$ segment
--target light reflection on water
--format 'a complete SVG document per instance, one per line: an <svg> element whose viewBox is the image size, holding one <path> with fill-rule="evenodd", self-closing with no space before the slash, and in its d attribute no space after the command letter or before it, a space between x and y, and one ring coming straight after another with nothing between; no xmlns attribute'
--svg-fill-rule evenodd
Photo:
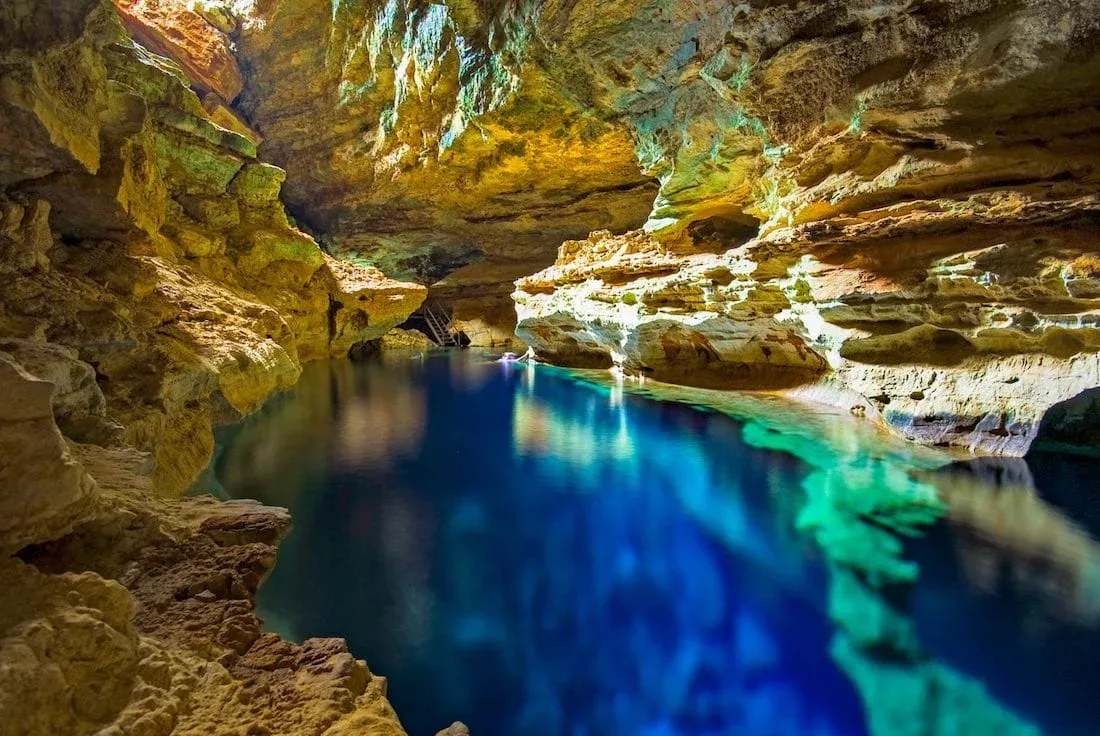
<svg viewBox="0 0 1100 736"><path fill-rule="evenodd" d="M937 470L947 457L887 440L841 414L813 413L769 398L664 388L645 391L673 401L654 402L600 375L488 362L467 356L396 359L385 363L313 365L293 394L275 399L261 414L221 433L214 477L226 493L290 507L296 523L259 601L269 625L291 637L345 635L354 653L390 679L392 699L412 736L429 735L455 718L467 721L476 736L664 734L862 734L869 691L849 667L842 673L828 653L836 638L825 611L837 603L837 565L854 543L885 545L883 576L907 569L894 536L870 527L837 539L834 507L852 486L885 487L914 498L918 516L932 487L951 504L946 524L909 547L925 569L912 597L917 630L936 655L983 680L994 695L1051 734L1088 734L1088 686L1070 688L1055 714L1036 697L1045 678L1000 671L960 640L982 624L966 619L982 600L992 601L1000 638L985 645L1012 651L1028 628L1014 619L1019 610L1048 622L1060 646L1095 647L1097 544L1087 530L1037 499L1021 505L982 473ZM993 569L1011 568L1046 559L1059 584L1041 585L1042 574L1017 574L1011 602ZM1062 666L1045 680L1090 673L1080 665L1092 658L1033 660L1033 667ZM853 624L834 611L837 630L851 636ZM951 615L954 600L963 603L963 617ZM976 727L959 733L1010 733Z"/></svg>

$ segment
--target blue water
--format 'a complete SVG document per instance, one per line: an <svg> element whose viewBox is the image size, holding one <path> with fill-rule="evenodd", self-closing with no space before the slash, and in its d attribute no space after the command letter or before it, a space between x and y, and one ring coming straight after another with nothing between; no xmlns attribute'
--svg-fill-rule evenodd
<svg viewBox="0 0 1100 736"><path fill-rule="evenodd" d="M390 698L411 736L430 736L456 719L466 722L475 736L857 736L868 733L859 694L828 654L833 631L826 614L828 577L820 549L795 526L810 468L788 453L764 450L746 441L744 425L726 415L676 402L660 402L582 382L555 368L496 364L468 354L310 366L294 392L274 399L260 414L221 432L213 476L227 494L289 507L296 522L258 601L267 626L293 639L341 635L375 673L388 677ZM914 554L929 568L913 594L915 620L936 656L966 672L1052 734L1093 734L1094 627L1054 627L1069 662L1059 676L1085 678L1068 688L1042 676L1052 657L1026 659L1034 677L1005 670L1020 626L971 584L956 553L962 533L947 523L914 545ZM975 646L984 617L1005 628ZM983 656L983 647L1006 648L1004 658ZM982 482L980 492L998 493L998 484ZM1044 696L1044 688L1065 694L1061 701Z"/></svg>

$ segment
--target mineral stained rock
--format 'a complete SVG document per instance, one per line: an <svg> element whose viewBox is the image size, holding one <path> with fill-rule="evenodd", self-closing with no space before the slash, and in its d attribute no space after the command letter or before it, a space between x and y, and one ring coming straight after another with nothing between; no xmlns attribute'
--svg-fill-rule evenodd
<svg viewBox="0 0 1100 736"><path fill-rule="evenodd" d="M385 697L385 685L335 639L289 643L262 631L252 600L290 523L284 510L177 498L211 459L213 426L255 410L270 394L294 384L306 360L342 355L358 343L379 338L417 309L427 289L330 256L292 223L280 199L285 172L256 158L256 136L235 117L222 114L241 82L227 36L209 32L204 17L179 16L180 2L124 2L136 45L108 0L32 1L0 4L0 288L0 587L0 730L14 734L370 734L401 736L403 732ZM195 51L182 67L152 51Z"/></svg>
<svg viewBox="0 0 1100 736"><path fill-rule="evenodd" d="M438 346L428 336L421 332L414 330L407 330L396 328L387 333L378 341L379 347L384 350L405 350L422 351L438 349Z"/></svg>
<svg viewBox="0 0 1100 736"><path fill-rule="evenodd" d="M293 211L340 250L428 284L478 345L512 340L507 282L550 265L562 239L580 242L593 230L585 268L560 281L580 246L567 246L557 266L519 283L520 333L545 359L588 366L619 364L666 380L713 387L792 388L881 417L917 441L1018 455L1028 449L1048 408L1097 385L1096 169L1100 55L1095 3L937 2L735 4L711 1L441 3L271 0L218 22L204 3L211 34L226 34L246 78L237 108L263 138L263 155L290 171L285 193ZM202 44L181 33L174 55L185 67ZM191 22L182 10L161 31Z"/></svg>
<svg viewBox="0 0 1100 736"><path fill-rule="evenodd" d="M581 367L621 365L626 371L667 381L705 387L790 389L802 396L839 405L886 421L906 437L928 444L952 444L987 452L1023 455L1038 434L1047 410L1100 384L1100 332L1089 322L1095 303L1071 296L1066 285L1067 261L1089 257L1091 243L1085 230L1059 232L1054 225L1020 230L1019 238L1059 237L1058 246L1003 242L1007 231L986 235L972 210L935 218L905 206L873 211L832 226L837 241L817 242L814 224L785 229L780 238L760 238L721 253L698 253L640 232L617 237L597 232L589 240L565 243L555 266L517 281L518 334L546 360ZM936 237L942 254L930 259L904 249L887 257L874 251L890 247L882 237L928 226L935 220L959 220L960 235ZM1043 216L1076 218L1093 207L1091 200L1072 206L1040 205ZM869 224L885 230L872 245L850 245ZM1021 217L1019 200L1003 195L997 198L1008 216ZM982 237L992 237L994 244L981 248Z"/></svg>
<svg viewBox="0 0 1100 736"><path fill-rule="evenodd" d="M581 3L546 7L539 21L560 30L561 46L597 55L591 79L634 128L642 161L663 185L645 230L616 237L604 232L563 246L555 266L517 282L518 334L548 360L577 365L620 364L627 370L695 385L751 388L804 386L803 393L882 418L916 441L1011 454L1027 451L1047 410L1100 382L1097 335L1096 103L1100 40L1090 20L1096 4L897 3L793 3L735 7L720 3L633 4L629 21ZM600 34L614 35L618 44L597 44Z"/></svg>
<svg viewBox="0 0 1100 736"><path fill-rule="evenodd" d="M0 576L11 603L0 607L0 716L26 733L210 733L216 726L245 733L400 733L380 680L331 640L291 645L261 631L250 604L288 521L279 510L188 500L173 502L210 460L213 425L239 418L297 379L303 363L382 338L420 305L429 283L477 345L511 342L513 326L541 358L568 365L609 368L700 387L782 390L881 419L915 441L1020 455L1040 432L1061 443L1090 434L1100 372L1100 205L1096 199L1100 85L1100 2L937 1L731 3L714 0L444 0L19 0L0 5L0 289L0 553ZM952 674L927 664L868 579L906 574L877 527L854 520L844 548L831 548L839 633L834 654L870 701L900 704L876 709L876 732L914 723L902 702L946 689L987 714L995 730L999 712ZM811 532L861 512L812 504L804 523ZM866 613L882 614L879 640L849 624ZM892 681L882 646L912 665ZM904 526L926 507L887 509ZM943 709L929 732L947 728Z"/></svg>
<svg viewBox="0 0 1100 736"><path fill-rule="evenodd" d="M286 173L257 159L252 140L214 123L179 67L131 42L109 3L23 3L5 8L5 87L1 112L19 133L0 154L0 254L0 326L4 335L22 342L18 348L7 347L30 373L59 384L54 413L70 438L84 441L111 434L112 422L121 426L119 441L155 454L154 485L162 493L180 493L208 462L213 443L211 425L254 410L269 394L294 383L303 360L346 354L355 343L380 337L418 307L425 288L388 279L375 269L335 260L291 223L279 197Z"/></svg>

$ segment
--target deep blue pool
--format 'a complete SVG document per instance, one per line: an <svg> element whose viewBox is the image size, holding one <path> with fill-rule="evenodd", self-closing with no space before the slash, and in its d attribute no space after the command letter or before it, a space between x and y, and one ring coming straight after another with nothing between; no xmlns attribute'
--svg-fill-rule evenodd
<svg viewBox="0 0 1100 736"><path fill-rule="evenodd" d="M344 636L353 653L389 679L391 700L411 736L430 736L456 719L464 721L475 736L852 736L870 733L859 690L830 654L829 565L817 543L795 527L810 466L793 455L745 441L745 425L722 413L579 382L565 370L493 363L470 353L310 366L298 387L245 422L221 431L212 475L226 494L289 507L296 523L259 598L267 626L289 637ZM917 589L916 609L939 617L939 595L962 584L945 573L932 579L940 588ZM952 544L951 538L916 553L930 565ZM969 654L946 637L945 657L958 650L964 672Z"/></svg>

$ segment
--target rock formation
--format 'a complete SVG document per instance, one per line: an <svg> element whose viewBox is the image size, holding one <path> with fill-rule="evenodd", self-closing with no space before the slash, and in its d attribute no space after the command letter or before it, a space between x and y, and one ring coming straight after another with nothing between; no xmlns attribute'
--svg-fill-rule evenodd
<svg viewBox="0 0 1100 736"><path fill-rule="evenodd" d="M211 460L214 426L240 418L298 379L304 361L339 356L401 324L433 288L476 344L501 344L517 333L542 359L709 388L784 391L883 421L916 442L1022 455L1040 434L1061 444L1092 437L1100 364L1100 201L1097 196L1100 113L1100 1L914 0L732 3L715 0L113 0L16 0L0 5L0 490L0 579L11 603L0 607L0 720L20 733L211 733L401 733L378 679L332 640L290 644L261 631L250 602L289 520L279 510L178 498ZM887 651L921 667L919 687L968 690L910 646L903 621L858 641L852 616L887 612L880 587L904 581L904 570L869 571L826 538L839 598L867 605L835 612L841 631L835 654L870 700ZM810 483L806 530L816 534L837 514L876 537L876 510L822 507ZM888 513L891 539L934 515L923 502ZM898 734L887 715L875 731Z"/></svg>
<svg viewBox="0 0 1100 736"><path fill-rule="evenodd" d="M535 1L422 3L415 0L276 0L236 3L117 0L129 28L188 70L207 107L229 120L248 119L265 157L290 171L285 193L291 211L340 253L433 286L476 345L510 341L514 315L505 295L518 277L520 333L545 359L576 365L612 365L691 385L776 389L791 388L882 418L917 441L1020 455L1032 443L1046 410L1100 383L1096 358L1096 157L1098 39L1094 3L979 2L789 3ZM550 265L562 240L584 241L591 246L566 246L556 267L530 280L523 277Z"/></svg>
<svg viewBox="0 0 1100 736"><path fill-rule="evenodd" d="M718 3L644 4L626 20L581 2L554 10L590 22L553 26L568 29L557 51L584 50L601 100L631 100L620 107L636 135L640 159L662 184L645 230L618 236L602 233L562 246L556 266L517 282L518 334L548 360L571 365L621 365L628 371L693 385L738 388L790 388L885 420L913 440L1021 455L1035 438L1045 411L1100 382L1096 317L1096 119L1098 46L1093 3L795 3L731 6ZM599 44L596 39L613 31L620 44Z"/></svg>
<svg viewBox="0 0 1100 736"><path fill-rule="evenodd" d="M130 27L146 47L134 44L107 0L29 1L0 6L0 262L0 569L5 603L0 608L0 720L11 734L404 733L385 698L385 680L375 677L336 640L309 640L298 646L262 632L251 601L290 522L283 510L191 499L175 500L210 461L214 427L256 409L270 394L293 384L306 360L342 355L359 342L379 338L419 306L426 289L332 257L293 224L279 198L285 172L256 158L256 136L223 107L241 85L232 56L216 57L202 38L221 43L200 18L165 27L164 3L128 3ZM153 52L177 42L181 33L194 46L196 57L182 68ZM191 87L219 96L221 108L201 99Z"/></svg>
<svg viewBox="0 0 1100 736"><path fill-rule="evenodd" d="M576 365L610 365L692 385L772 389L791 388L883 419L917 441L1019 455L1032 443L1046 410L1100 383L1096 334L1096 101L1100 98L1095 3L978 2L796 3L521 1L498 3L337 0L282 0L232 4L118 0L129 28L188 69L208 108L233 121L248 119L265 158L289 170L285 194L290 210L338 252L428 284L478 345L511 339L514 315L505 295L518 277L520 332L545 359ZM590 245L567 245L555 267L528 280L522 277L550 265L562 240L585 241Z"/></svg>

